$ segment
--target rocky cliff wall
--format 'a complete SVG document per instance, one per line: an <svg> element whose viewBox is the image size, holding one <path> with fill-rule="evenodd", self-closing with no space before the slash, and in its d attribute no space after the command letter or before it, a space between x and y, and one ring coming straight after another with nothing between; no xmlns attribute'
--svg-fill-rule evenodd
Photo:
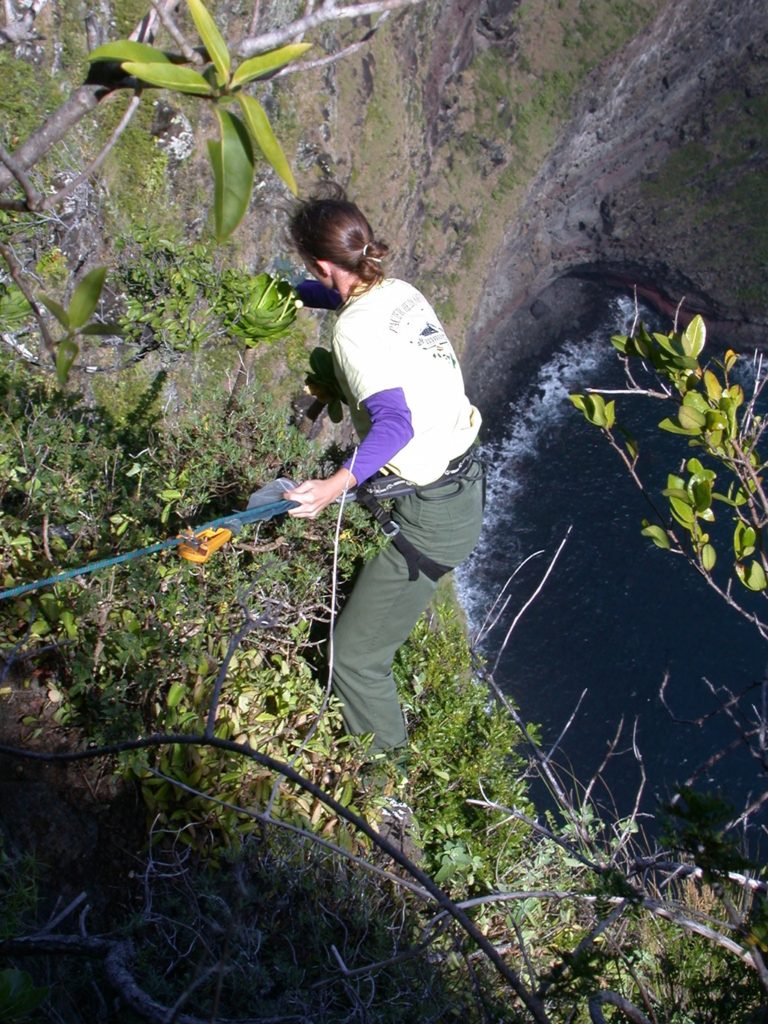
<svg viewBox="0 0 768 1024"><path fill-rule="evenodd" d="M687 310L702 310L719 330L745 342L762 339L768 305L768 14L761 0L426 0L420 6L393 16L367 46L337 64L275 83L261 96L294 163L301 191L330 176L346 184L394 250L393 270L420 283L436 302L478 387L501 383L518 349L535 347L594 302L589 279L610 280L625 288L635 285L671 310L685 294ZM201 134L183 157L163 154L144 141L197 108L182 101L178 110L162 101L136 122L105 171L107 188L80 212L65 216L57 238L74 268L100 246L98 220L105 209L111 218L100 234L114 239L132 217L147 218L147 175L160 196L159 170L171 182L156 210L175 225L187 221L190 236L204 230L210 178ZM263 168L250 212L224 258L255 267L276 266L284 253L284 188ZM76 78L90 44L87 4L41 7L38 41L23 55L38 76L65 46ZM319 48L335 49L362 34L345 23L324 29ZM244 9L210 1L221 23L236 39ZM19 80L15 122L38 103L24 103L30 84ZM105 4L99 39L128 29L112 26L113 10ZM77 140L85 159L90 143L83 133Z"/></svg>

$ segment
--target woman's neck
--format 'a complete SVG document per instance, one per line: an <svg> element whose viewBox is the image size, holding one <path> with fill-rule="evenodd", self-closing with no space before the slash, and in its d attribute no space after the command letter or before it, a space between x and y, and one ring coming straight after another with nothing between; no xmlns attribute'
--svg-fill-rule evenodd
<svg viewBox="0 0 768 1024"><path fill-rule="evenodd" d="M360 284L361 280L358 275L339 267L334 267L331 275L332 279L333 285L340 294L343 301L346 302Z"/></svg>

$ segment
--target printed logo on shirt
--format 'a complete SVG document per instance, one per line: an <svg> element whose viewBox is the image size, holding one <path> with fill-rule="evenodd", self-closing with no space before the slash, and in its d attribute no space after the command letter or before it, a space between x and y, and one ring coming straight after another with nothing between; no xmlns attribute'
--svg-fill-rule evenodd
<svg viewBox="0 0 768 1024"><path fill-rule="evenodd" d="M457 362L451 345L442 327L426 318L431 311L420 294L409 297L391 312L388 325L390 331L404 335L410 344L416 344L420 350L431 354L433 358L448 360L454 367ZM415 310L415 315L407 315ZM419 329L421 323L427 324Z"/></svg>
<svg viewBox="0 0 768 1024"><path fill-rule="evenodd" d="M427 321L426 327L420 332L418 344L422 350L430 351L434 358L449 360L454 366L456 363L454 353L446 335L442 328Z"/></svg>

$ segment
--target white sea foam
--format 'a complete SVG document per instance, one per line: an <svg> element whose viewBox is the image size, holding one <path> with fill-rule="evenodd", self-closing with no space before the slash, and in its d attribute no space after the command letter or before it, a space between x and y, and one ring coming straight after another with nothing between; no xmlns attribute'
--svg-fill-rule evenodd
<svg viewBox="0 0 768 1024"><path fill-rule="evenodd" d="M616 354L609 342L610 334L628 330L634 315L634 305L629 299L617 298L610 302L604 321L587 336L567 341L551 354L532 379L508 405L504 411L507 423L503 436L482 446L481 451L487 470L487 498L484 529L473 557L455 575L459 598L469 620L472 631L476 631L494 595L488 593L487 579L489 567L501 561L510 571L531 552L522 549L514 528L516 502L523 499L527 469L535 460L543 439L551 435L565 417L577 415L567 395L598 382L598 373ZM501 537L505 548L502 555L498 549Z"/></svg>

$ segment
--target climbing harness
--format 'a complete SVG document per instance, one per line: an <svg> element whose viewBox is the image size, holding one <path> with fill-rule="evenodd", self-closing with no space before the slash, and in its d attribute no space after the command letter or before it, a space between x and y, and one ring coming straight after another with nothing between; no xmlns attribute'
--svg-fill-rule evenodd
<svg viewBox="0 0 768 1024"><path fill-rule="evenodd" d="M0 601L22 595L26 593L115 565L172 548L179 548L179 554L186 559L199 564L206 562L213 553L241 531L244 526L253 522L270 519L295 507L297 503L282 498L283 493L296 485L284 478L279 478L252 494L246 509L208 523L196 529L148 546L61 572L53 576L0 591Z"/></svg>
<svg viewBox="0 0 768 1024"><path fill-rule="evenodd" d="M422 493L463 480L485 480L484 466L470 450L451 461L441 477L427 485L417 486L395 475L376 475L347 495L366 507L375 518L381 529L404 558L408 568L410 582L417 581L420 571L435 583L454 568L440 564L421 552L402 533L399 525L388 510L381 505L380 499L395 498L414 493L419 497Z"/></svg>

